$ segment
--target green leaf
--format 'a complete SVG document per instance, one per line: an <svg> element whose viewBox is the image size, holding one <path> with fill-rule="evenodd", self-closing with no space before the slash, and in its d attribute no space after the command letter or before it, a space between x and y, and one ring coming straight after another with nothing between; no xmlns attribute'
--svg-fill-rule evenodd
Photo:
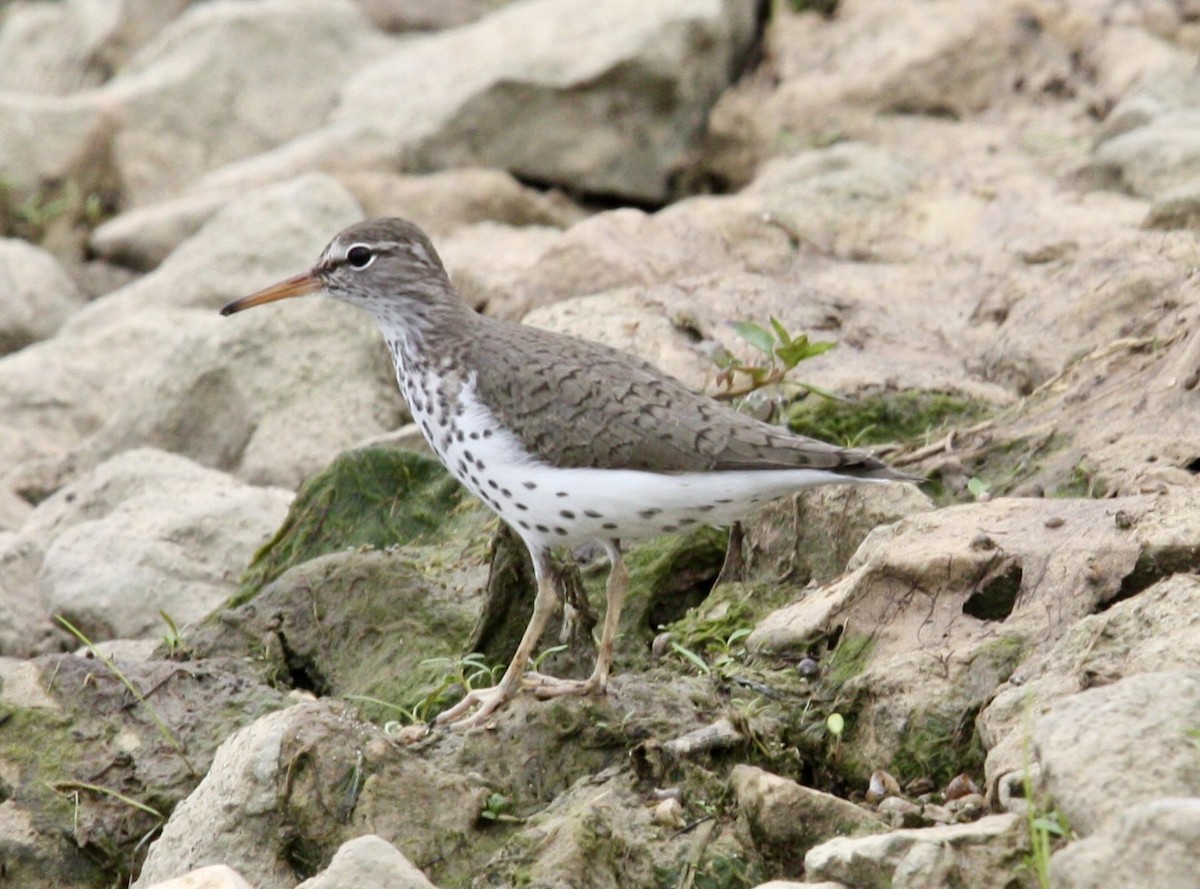
<svg viewBox="0 0 1200 889"><path fill-rule="evenodd" d="M677 643L672 643L672 648L675 652L688 661L703 675L708 675L711 671L711 669L704 659L694 652Z"/></svg>
<svg viewBox="0 0 1200 889"><path fill-rule="evenodd" d="M807 336L802 335L786 345L778 346L775 353L789 370L802 361L816 357L828 351L837 345L833 342L809 342Z"/></svg>
<svg viewBox="0 0 1200 889"><path fill-rule="evenodd" d="M769 319L771 325L780 343L787 347L792 341L792 337L779 321L772 315Z"/></svg>
<svg viewBox="0 0 1200 889"><path fill-rule="evenodd" d="M1032 822L1033 828L1054 836L1061 837L1065 837L1065 832L1054 812L1049 815L1035 818Z"/></svg>
<svg viewBox="0 0 1200 889"><path fill-rule="evenodd" d="M967 484L968 493L977 498L988 491L990 486L984 481L976 477L971 477Z"/></svg>
<svg viewBox="0 0 1200 889"><path fill-rule="evenodd" d="M756 349L769 357L774 356L775 340L770 331L753 322L745 321L732 323L732 325L736 333Z"/></svg>

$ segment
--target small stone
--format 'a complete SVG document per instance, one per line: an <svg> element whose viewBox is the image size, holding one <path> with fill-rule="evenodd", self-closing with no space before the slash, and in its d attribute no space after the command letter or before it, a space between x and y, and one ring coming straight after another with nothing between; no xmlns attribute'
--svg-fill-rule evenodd
<svg viewBox="0 0 1200 889"><path fill-rule="evenodd" d="M804 657L797 663L797 671L802 678L813 678L820 674L820 665L818 660L812 657Z"/></svg>
<svg viewBox="0 0 1200 889"><path fill-rule="evenodd" d="M923 807L922 814L925 820L936 823L948 824L954 821L953 813L944 806L928 803Z"/></svg>
<svg viewBox="0 0 1200 889"><path fill-rule="evenodd" d="M948 784L943 793L944 798L948 801L956 800L969 794L976 794L980 791L978 787L969 775L965 773L961 773L953 778Z"/></svg>
<svg viewBox="0 0 1200 889"><path fill-rule="evenodd" d="M866 801L870 803L878 802L886 797L899 795L900 791L898 781L888 772L877 769L871 773L868 790L865 795Z"/></svg>
<svg viewBox="0 0 1200 889"><path fill-rule="evenodd" d="M1044 521L1044 527L1054 529L1061 527L1065 524L1065 520L1060 516L1051 516Z"/></svg>
<svg viewBox="0 0 1200 889"><path fill-rule="evenodd" d="M685 820L683 816L683 807L679 800L675 798L662 799L655 807L653 817L655 823L661 826L676 830L680 829L685 826Z"/></svg>

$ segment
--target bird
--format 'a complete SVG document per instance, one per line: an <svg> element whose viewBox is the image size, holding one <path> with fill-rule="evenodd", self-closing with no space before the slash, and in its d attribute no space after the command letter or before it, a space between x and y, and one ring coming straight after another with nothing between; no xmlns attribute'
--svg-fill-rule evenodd
<svg viewBox="0 0 1200 889"><path fill-rule="evenodd" d="M638 357L595 342L477 313L458 296L430 239L415 224L397 217L356 222L334 236L310 270L225 305L220 314L229 315L270 302L321 292L366 311L377 322L412 417L442 465L519 536L532 558L536 584L532 617L504 674L495 687L472 689L435 722L462 730L484 724L524 686L541 698L606 691L619 619L629 585L620 542L681 531L700 524L729 525L758 505L815 484L914 482L918 478L891 468L866 450L836 446L754 419L693 390ZM544 628L560 603L550 556L556 548L598 543L607 554L606 609L594 667L587 680L561 679L527 670Z"/></svg>

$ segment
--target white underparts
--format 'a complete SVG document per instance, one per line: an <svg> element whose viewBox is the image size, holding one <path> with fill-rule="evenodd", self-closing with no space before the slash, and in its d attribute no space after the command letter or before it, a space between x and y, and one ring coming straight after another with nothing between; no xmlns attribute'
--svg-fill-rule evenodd
<svg viewBox="0 0 1200 889"><path fill-rule="evenodd" d="M807 486L843 482L866 481L816 469L724 471L670 474L618 469L556 468L527 455L514 435L502 428L494 415L476 397L472 376L457 394L460 410L450 409L449 424L436 399L441 381L427 376L424 380L400 379L415 419L438 456L454 476L510 525L533 548L616 538L630 539L660 535L703 524L726 525L748 513L753 507Z"/></svg>

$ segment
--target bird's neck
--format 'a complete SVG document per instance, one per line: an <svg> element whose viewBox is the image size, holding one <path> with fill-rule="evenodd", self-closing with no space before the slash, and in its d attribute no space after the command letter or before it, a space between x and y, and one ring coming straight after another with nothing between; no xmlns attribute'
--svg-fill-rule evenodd
<svg viewBox="0 0 1200 889"><path fill-rule="evenodd" d="M398 376L403 379L411 376L442 375L456 363L456 358L481 322L481 317L458 300L428 302L414 299L401 302L392 302L381 311L372 311L393 359Z"/></svg>

